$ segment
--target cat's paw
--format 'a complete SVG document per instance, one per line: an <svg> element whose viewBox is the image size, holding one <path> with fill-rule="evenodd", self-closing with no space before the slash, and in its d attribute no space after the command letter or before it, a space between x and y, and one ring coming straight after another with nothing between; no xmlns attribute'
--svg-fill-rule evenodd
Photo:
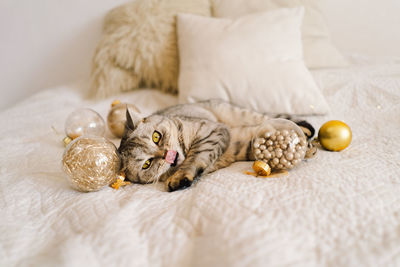
<svg viewBox="0 0 400 267"><path fill-rule="evenodd" d="M167 191L171 192L188 187L192 184L194 178L193 175L188 174L183 172L177 171L177 172L167 179L165 183Z"/></svg>

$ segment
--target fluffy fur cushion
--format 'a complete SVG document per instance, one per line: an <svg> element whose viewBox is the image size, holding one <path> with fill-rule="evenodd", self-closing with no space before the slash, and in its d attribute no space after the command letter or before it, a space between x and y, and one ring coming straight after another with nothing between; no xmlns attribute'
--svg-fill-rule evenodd
<svg viewBox="0 0 400 267"><path fill-rule="evenodd" d="M92 76L92 92L100 98L140 87L147 87L158 88L169 93L177 93L178 61L176 38L176 14L181 12L190 13L206 16L210 16L210 5L208 0L138 0L116 8L108 13L105 20L102 39L98 45L93 59Z"/></svg>

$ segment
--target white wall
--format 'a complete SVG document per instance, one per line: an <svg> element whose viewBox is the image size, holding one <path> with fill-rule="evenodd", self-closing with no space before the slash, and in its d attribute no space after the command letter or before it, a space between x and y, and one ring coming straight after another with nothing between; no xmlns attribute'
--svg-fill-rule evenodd
<svg viewBox="0 0 400 267"><path fill-rule="evenodd" d="M81 78L88 78L90 69L90 61L97 42L100 36L102 20L107 10L129 0L94 0L90 1L72 0L0 0L0 88L1 92L0 103L0 110L7 107L39 90ZM400 0L321 0L324 13L331 29L333 40L341 51L365 53L374 56L393 56L400 57Z"/></svg>
<svg viewBox="0 0 400 267"><path fill-rule="evenodd" d="M342 52L351 53L358 53L377 57L388 58L393 57L400 58L400 0L321 0L321 7L324 14L335 44Z"/></svg>
<svg viewBox="0 0 400 267"><path fill-rule="evenodd" d="M0 0L0 88L1 92L0 103L1 110L28 96L42 89L89 76L90 70L90 61L97 42L100 36L103 17L108 10L128 0L101 0L97 1L65 0Z"/></svg>

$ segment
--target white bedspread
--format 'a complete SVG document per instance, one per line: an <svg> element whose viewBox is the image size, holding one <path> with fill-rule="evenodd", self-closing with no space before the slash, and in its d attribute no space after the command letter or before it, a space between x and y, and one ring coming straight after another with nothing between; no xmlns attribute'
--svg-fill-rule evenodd
<svg viewBox="0 0 400 267"><path fill-rule="evenodd" d="M318 128L324 122L331 119L339 119L349 124L353 131L353 140L349 148L341 152L320 151L315 159L305 162L282 178L260 179L242 173L251 168L251 162L241 162L204 177L191 188L171 193L164 192L163 185L131 185L119 190L108 188L92 193L79 193L69 187L60 168L62 152L63 125L67 115L77 107L91 107L105 117L111 101L115 98L134 103L146 113L176 103L176 98L149 90L134 92L98 102L84 100L77 85L64 86L44 91L0 114L0 266L400 266L400 65L379 65L367 67L360 66L344 70L326 70L313 73L333 111L328 116L308 118Z"/></svg>

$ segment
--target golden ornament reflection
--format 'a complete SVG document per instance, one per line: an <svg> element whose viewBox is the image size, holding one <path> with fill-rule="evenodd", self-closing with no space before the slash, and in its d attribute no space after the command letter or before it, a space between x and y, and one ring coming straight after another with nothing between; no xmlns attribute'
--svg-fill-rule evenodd
<svg viewBox="0 0 400 267"><path fill-rule="evenodd" d="M132 113L139 112L139 111L134 105L125 103L121 103L119 100L115 100L111 105L111 108L108 114L107 119L107 123L108 127L111 132L115 137L120 138L122 137L124 132L126 120L126 113L127 107Z"/></svg>

